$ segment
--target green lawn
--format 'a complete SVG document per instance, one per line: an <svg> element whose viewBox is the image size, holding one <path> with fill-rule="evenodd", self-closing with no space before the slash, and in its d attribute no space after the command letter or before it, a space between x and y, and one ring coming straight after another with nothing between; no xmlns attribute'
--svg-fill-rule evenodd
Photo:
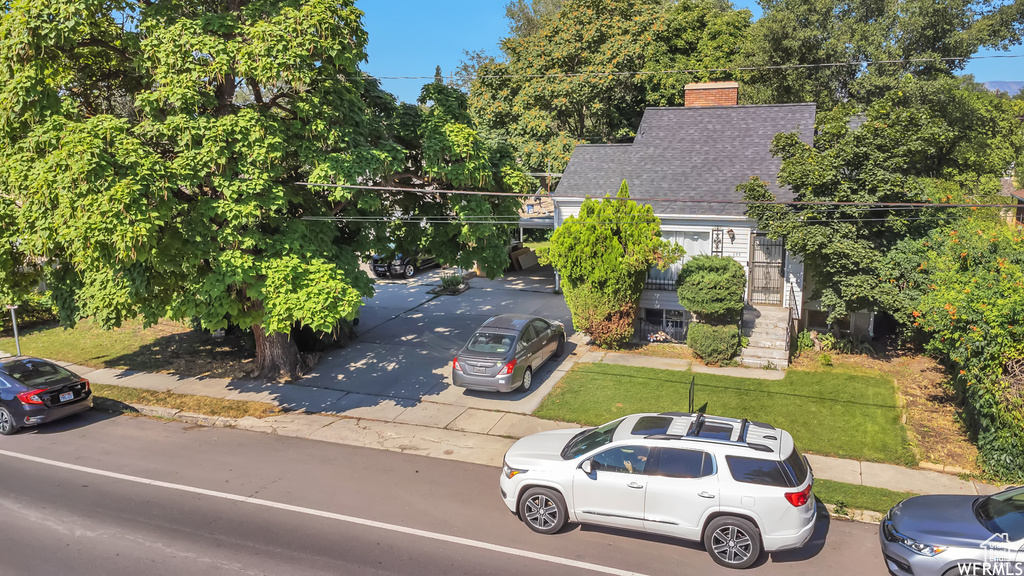
<svg viewBox="0 0 1024 576"><path fill-rule="evenodd" d="M867 486L849 484L821 479L815 479L813 490L816 496L824 503L840 505L853 509L870 510L884 513L901 501L917 494Z"/></svg>
<svg viewBox="0 0 1024 576"><path fill-rule="evenodd" d="M590 425L597 425L631 413L643 412L686 411L688 407L688 392L691 376L696 377L695 408L705 407L708 414L762 421L790 431L800 449L818 454L906 465L917 465L909 445L891 379L837 371L810 371L789 370L783 380L773 381L605 364L578 363L569 372L535 412L538 417Z"/></svg>
<svg viewBox="0 0 1024 576"><path fill-rule="evenodd" d="M550 241L541 241L537 242L524 242L523 245L526 248L530 248L535 252L541 248L549 248L551 243Z"/></svg>

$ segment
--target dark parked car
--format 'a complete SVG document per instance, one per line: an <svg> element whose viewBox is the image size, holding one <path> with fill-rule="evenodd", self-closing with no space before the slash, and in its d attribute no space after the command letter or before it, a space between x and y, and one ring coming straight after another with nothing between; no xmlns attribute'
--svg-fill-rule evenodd
<svg viewBox="0 0 1024 576"><path fill-rule="evenodd" d="M436 259L430 256L416 255L406 257L402 254L397 254L393 259L389 261L387 256L374 254L372 257L372 262L371 266L374 273L378 278L383 278L389 276L402 276L406 278L411 278L420 270L437 265Z"/></svg>
<svg viewBox="0 0 1024 576"><path fill-rule="evenodd" d="M9 435L24 427L45 423L90 409L93 403L89 381L62 367L47 361L36 358L17 357L0 362L0 434Z"/></svg>
<svg viewBox="0 0 1024 576"><path fill-rule="evenodd" d="M1015 487L987 496L953 495L931 495L912 497L894 506L879 525L880 544L889 573L895 576L1016 575L1024 574L1024 487Z"/></svg>
<svg viewBox="0 0 1024 576"><path fill-rule="evenodd" d="M533 374L550 357L564 354L565 330L562 323L528 315L506 314L490 318L479 328L453 360L453 385L475 390L509 392L521 386L525 390L530 390Z"/></svg>

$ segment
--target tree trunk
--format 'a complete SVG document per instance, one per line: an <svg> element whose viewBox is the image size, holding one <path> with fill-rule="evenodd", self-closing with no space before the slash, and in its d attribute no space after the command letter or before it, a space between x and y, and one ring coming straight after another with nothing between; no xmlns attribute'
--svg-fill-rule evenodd
<svg viewBox="0 0 1024 576"><path fill-rule="evenodd" d="M255 377L262 380L289 380L301 377L303 365L298 348L294 340L284 333L276 333L268 336L262 326L255 324L252 328L255 341L256 353L256 362Z"/></svg>

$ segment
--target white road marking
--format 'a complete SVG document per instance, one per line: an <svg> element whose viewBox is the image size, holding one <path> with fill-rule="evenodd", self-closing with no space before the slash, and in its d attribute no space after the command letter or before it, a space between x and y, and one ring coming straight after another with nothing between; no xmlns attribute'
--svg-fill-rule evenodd
<svg viewBox="0 0 1024 576"><path fill-rule="evenodd" d="M0 449L0 455L42 464L135 483L230 500L320 517L446 542L512 555L616 576L645 576L644 574L525 550L387 523L304 507L179 484L144 478L57 461L42 458Z"/></svg>

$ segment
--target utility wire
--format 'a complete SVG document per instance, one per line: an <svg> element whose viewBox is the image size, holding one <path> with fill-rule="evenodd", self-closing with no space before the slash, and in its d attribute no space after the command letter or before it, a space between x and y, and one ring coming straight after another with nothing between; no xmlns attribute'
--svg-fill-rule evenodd
<svg viewBox="0 0 1024 576"><path fill-rule="evenodd" d="M908 63L913 63L947 61L956 61L972 59L1001 58L1022 58L1024 54L1018 55L988 55L957 57L916 58L887 60L835 62L811 64L791 64L737 67L715 68L677 69L651 71L625 71L525 74L496 74L474 75L470 77L484 79L511 78L565 78L595 76L636 76L666 74L685 74L707 72L736 72L766 70L798 69ZM354 78L363 79L394 80L433 80L436 76L380 76L365 74Z"/></svg>
<svg viewBox="0 0 1024 576"><path fill-rule="evenodd" d="M693 204L763 205L804 206L833 206L872 207L877 209L898 208L914 209L919 208L1016 208L1022 206L1017 204L970 204L966 203L950 204L939 204L924 202L865 202L843 201L787 201L783 200L767 201L687 199L638 197L620 198L613 196L597 197L561 196L554 194L544 194L539 196L554 200L614 199L653 202ZM445 194L450 195L465 195L526 197L538 196L536 192L525 193L427 189L400 187L295 182L296 185L315 187L327 187L381 191L415 193L423 195Z"/></svg>

